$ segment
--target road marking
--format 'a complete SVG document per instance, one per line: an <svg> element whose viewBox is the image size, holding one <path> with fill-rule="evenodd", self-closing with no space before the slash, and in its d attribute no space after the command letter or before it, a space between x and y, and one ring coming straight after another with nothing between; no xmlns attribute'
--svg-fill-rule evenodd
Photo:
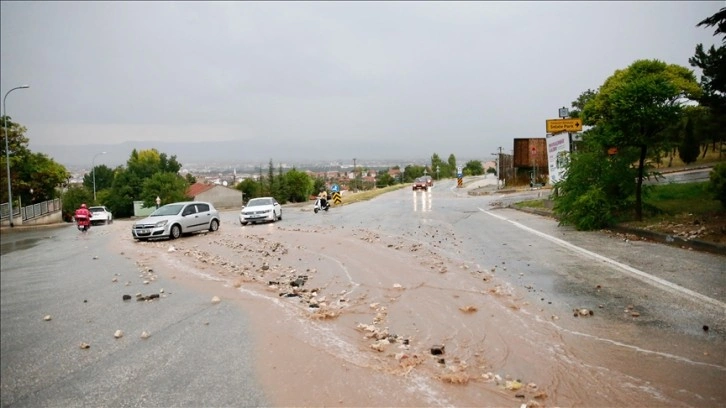
<svg viewBox="0 0 726 408"><path fill-rule="evenodd" d="M510 223L519 228L541 237L554 243L571 250L590 257L604 262L609 265L619 269L636 278L644 282L658 286L668 291L678 293L694 299L697 299L710 305L720 308L726 314L726 303L720 301L706 296L668 281L649 274L632 267L583 248L579 247L561 239L546 234L507 218L479 208L479 210L493 217Z"/></svg>

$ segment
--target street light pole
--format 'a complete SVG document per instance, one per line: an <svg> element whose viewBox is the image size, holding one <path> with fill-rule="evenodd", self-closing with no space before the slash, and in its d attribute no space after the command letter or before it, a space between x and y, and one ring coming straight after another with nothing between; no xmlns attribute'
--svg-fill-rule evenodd
<svg viewBox="0 0 726 408"><path fill-rule="evenodd" d="M10 89L5 95L3 101L3 109L4 125L6 158L6 162L8 185L9 218L9 224L11 228L14 226L13 221L12 194L10 171L9 149L8 136L7 125L6 104L6 100L8 95L13 91L19 89L24 89L29 88L29 85L24 85Z"/></svg>
<svg viewBox="0 0 726 408"><path fill-rule="evenodd" d="M102 155L107 153L105 152L101 152L94 155L92 162L92 169L93 189L93 194L94 206L96 203L96 192L95 173L95 159L98 155Z"/></svg>

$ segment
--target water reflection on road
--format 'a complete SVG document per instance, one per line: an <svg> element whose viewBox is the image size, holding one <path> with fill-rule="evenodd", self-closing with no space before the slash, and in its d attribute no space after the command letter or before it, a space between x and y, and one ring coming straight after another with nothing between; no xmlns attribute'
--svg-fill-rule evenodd
<svg viewBox="0 0 726 408"><path fill-rule="evenodd" d="M412 200L413 204L413 212L428 212L432 211L432 198L433 194L430 188L424 191L416 190L413 191L413 196Z"/></svg>

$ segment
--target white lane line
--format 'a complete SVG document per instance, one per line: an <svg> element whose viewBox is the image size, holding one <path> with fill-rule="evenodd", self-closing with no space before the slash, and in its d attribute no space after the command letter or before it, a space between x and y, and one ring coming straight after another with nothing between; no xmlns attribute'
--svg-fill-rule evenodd
<svg viewBox="0 0 726 408"><path fill-rule="evenodd" d="M708 304L722 309L723 313L726 313L726 303L720 301L706 296L668 281L649 274L601 255L577 246L560 239L533 229L517 222L483 209L479 208L479 210L493 217L510 223L517 227L571 250L590 257L604 262L612 267L617 268L638 279L647 283L659 286L664 289L684 295L693 299L697 299Z"/></svg>

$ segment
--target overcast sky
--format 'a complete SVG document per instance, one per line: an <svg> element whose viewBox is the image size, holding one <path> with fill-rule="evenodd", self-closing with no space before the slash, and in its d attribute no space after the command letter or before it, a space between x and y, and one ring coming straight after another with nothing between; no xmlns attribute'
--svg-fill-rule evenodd
<svg viewBox="0 0 726 408"><path fill-rule="evenodd" d="M350 2L25 2L1 2L1 91L28 83L31 89L14 91L8 98L7 114L28 128L31 149L38 145L139 141L207 141L263 139L275 144L321 143L320 158L351 156L342 140L383 155L430 157L432 152L468 157L490 154L500 146L511 151L514 138L545 137L545 119L556 118L559 107L568 106L585 90L598 88L616 69L625 68L637 59L657 59L687 67L697 43L721 44L711 28L697 28L695 24L726 6L726 2ZM326 151L325 142L334 140L335 151Z"/></svg>

